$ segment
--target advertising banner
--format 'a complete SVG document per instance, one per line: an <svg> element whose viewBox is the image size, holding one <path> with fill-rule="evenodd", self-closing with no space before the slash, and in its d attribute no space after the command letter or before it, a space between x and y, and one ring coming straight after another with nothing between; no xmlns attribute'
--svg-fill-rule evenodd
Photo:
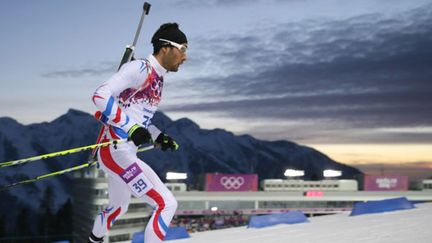
<svg viewBox="0 0 432 243"><path fill-rule="evenodd" d="M206 179L205 190L208 191L257 191L258 187L258 174L222 174L216 173L214 174L206 174Z"/></svg>
<svg viewBox="0 0 432 243"><path fill-rule="evenodd" d="M408 190L408 178L407 176L395 175L366 175L364 179L364 190L367 191L404 191Z"/></svg>

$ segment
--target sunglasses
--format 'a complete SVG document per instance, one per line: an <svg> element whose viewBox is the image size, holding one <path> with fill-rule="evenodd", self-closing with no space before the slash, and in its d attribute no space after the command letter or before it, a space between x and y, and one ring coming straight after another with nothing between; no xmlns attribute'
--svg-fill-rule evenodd
<svg viewBox="0 0 432 243"><path fill-rule="evenodd" d="M159 40L167 43L172 46L176 47L178 50L184 54L185 54L187 50L187 46L179 44L175 42L169 40L163 39L159 39Z"/></svg>

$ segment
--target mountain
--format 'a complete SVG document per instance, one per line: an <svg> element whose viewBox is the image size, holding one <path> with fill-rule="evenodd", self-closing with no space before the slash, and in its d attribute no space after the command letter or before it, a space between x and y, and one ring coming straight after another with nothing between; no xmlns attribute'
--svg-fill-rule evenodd
<svg viewBox="0 0 432 243"><path fill-rule="evenodd" d="M203 174L211 172L230 173L257 173L260 180L267 178L283 178L283 172L288 168L301 169L305 171L305 179L321 179L323 169L335 169L343 171L343 178L352 178L361 174L357 169L335 162L323 154L311 148L287 141L265 141L256 139L248 135L237 136L230 132L220 129L207 130L201 128L195 123L189 119L185 118L173 121L161 112L157 112L152 122L176 140L180 145L179 150L174 152L164 152L157 150L140 153L140 157L152 167L163 179L166 171L188 172L188 183L196 185ZM64 115L51 122L47 122L25 126L10 118L0 118L0 161L8 161L90 144L94 144L100 125L91 115L80 111L71 109ZM80 153L32 162L22 165L2 168L0 172L0 185L4 185L20 180L33 177L86 162L90 152ZM59 204L67 200L70 194L70 178L66 175L53 177L33 184L13 188L7 191L7 197L11 200L30 205L34 209L38 208L41 195L47 185L51 185L56 193L56 199ZM6 198L5 192L0 192L1 198Z"/></svg>
<svg viewBox="0 0 432 243"><path fill-rule="evenodd" d="M287 141L265 141L256 139L249 135L236 136L232 133L222 129L216 129L210 130L202 129L190 119L184 118L172 121L162 113L156 113L152 123L157 125L161 124L160 128L175 139L180 145L179 151L171 152L153 151L139 155L158 172L174 171L187 172L192 181L200 174L211 172L230 173L257 173L260 180L270 178L284 178L283 172L288 168L300 169L305 171L305 179L322 179L322 170L327 169L343 170L343 178L352 178L362 174L359 170L336 162L318 151L312 148Z"/></svg>

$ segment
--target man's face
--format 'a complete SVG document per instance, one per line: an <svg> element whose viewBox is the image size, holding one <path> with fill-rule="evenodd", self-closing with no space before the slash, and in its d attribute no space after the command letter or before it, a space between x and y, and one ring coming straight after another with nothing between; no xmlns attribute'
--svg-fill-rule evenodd
<svg viewBox="0 0 432 243"><path fill-rule="evenodd" d="M181 50L178 48L173 46L168 48L168 51L166 52L165 59L164 57L167 71L176 72L178 71L180 65L185 61L186 61L187 57L186 53L187 43L183 43L182 46L186 47Z"/></svg>

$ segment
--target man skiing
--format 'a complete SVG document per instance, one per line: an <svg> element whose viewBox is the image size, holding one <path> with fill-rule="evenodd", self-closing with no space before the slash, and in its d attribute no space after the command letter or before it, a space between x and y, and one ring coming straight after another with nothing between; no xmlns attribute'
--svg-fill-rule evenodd
<svg viewBox="0 0 432 243"><path fill-rule="evenodd" d="M99 118L105 125L98 142L128 138L131 142L124 143L100 148L97 152L98 161L100 166L108 175L108 182L109 204L95 219L93 228L89 236L89 242L101 242L115 220L126 212L132 195L141 199L152 206L154 210L145 230L145 243L151 243L162 242L167 232L168 227L177 207L177 201L150 166L137 157L137 149L140 145L153 143L164 151L168 149L177 150L178 145L171 137L161 132L151 121L161 99L163 83L163 76L169 71L174 72L178 71L180 65L187 59L186 52L188 46L186 36L179 28L177 23L165 23L154 34L151 41L153 45L153 54L143 60L134 60L123 65L120 70L98 88L94 93L93 100L99 111Z"/></svg>

